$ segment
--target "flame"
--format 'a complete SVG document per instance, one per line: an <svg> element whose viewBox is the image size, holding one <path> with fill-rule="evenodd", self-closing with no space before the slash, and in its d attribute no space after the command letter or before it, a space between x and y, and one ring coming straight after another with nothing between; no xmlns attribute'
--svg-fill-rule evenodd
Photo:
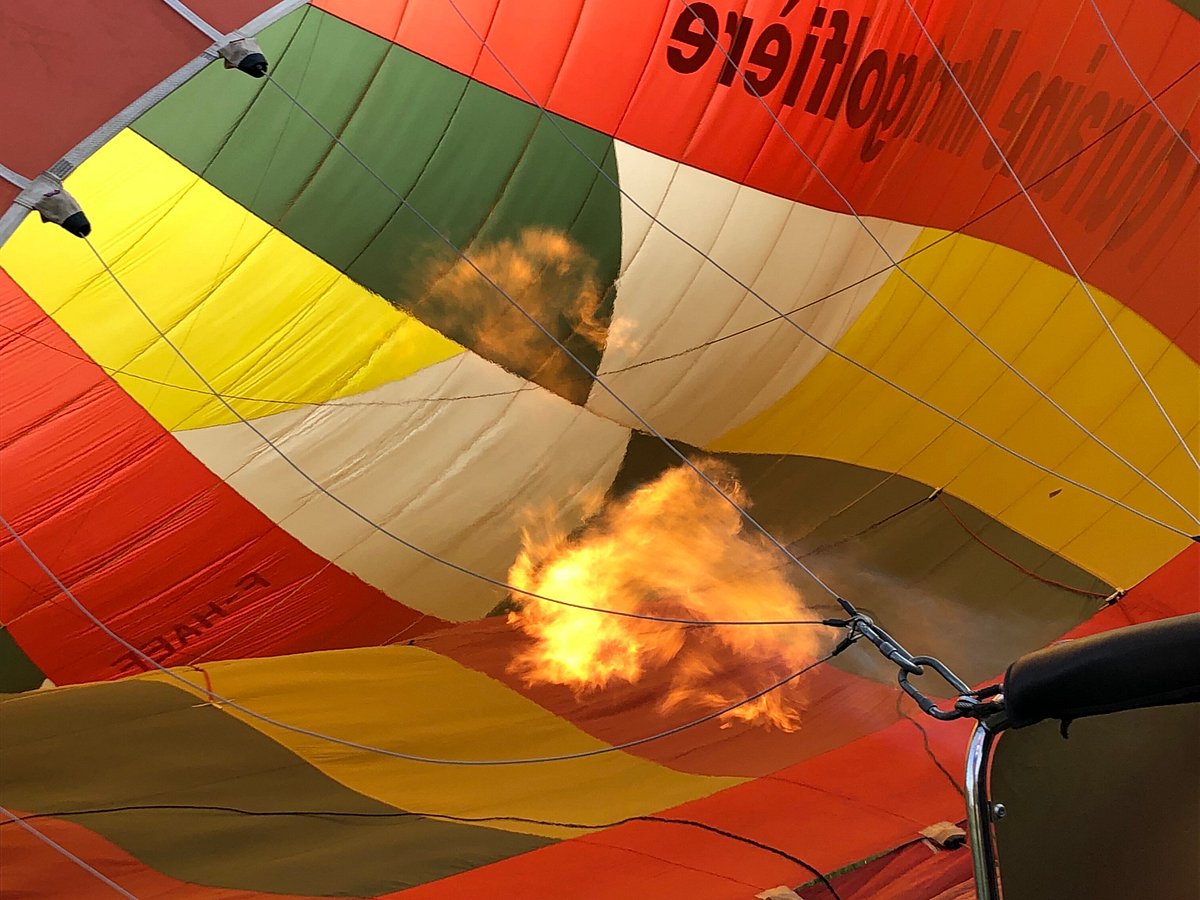
<svg viewBox="0 0 1200 900"><path fill-rule="evenodd" d="M589 607L678 618L733 621L806 619L816 616L785 576L779 551L746 526L744 519L689 467L680 466L598 511L576 534L567 534L544 514L522 531L522 549L508 576L513 587ZM800 626L685 626L603 614L518 595L508 619L534 640L511 661L510 668L531 683L546 682L567 685L580 694L622 682L633 685L654 670L666 673L669 688L658 704L662 712L680 708L711 710L729 706L797 670L828 648L825 630ZM796 682L723 714L725 728L739 720L792 731L798 727L804 697ZM702 459L697 466L743 509L749 504L746 493L730 466Z"/></svg>

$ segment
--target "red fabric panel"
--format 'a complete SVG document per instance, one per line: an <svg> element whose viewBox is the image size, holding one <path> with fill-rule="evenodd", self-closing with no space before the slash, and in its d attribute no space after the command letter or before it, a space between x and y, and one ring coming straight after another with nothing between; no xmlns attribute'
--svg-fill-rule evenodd
<svg viewBox="0 0 1200 900"><path fill-rule="evenodd" d="M800 858L823 871L830 871L916 837L921 828L939 821L961 819L964 809L962 797L932 760L959 770L969 724L961 722L928 729L929 753L924 749L922 732L911 723L902 722L832 752L777 773L662 813L666 816L696 820L775 847ZM685 896L692 900L714 900L748 896L775 885L804 883L813 877L805 868L748 843L685 826L652 822L637 822L561 843L393 895L411 900L512 895L519 885L524 896L556 896L562 892L589 900L627 900L634 888L640 896Z"/></svg>
<svg viewBox="0 0 1200 900"><path fill-rule="evenodd" d="M130 103L204 51L213 42L160 0L121 0L120 5L83 0L58 0L50 5L40 0L6 0L0 7L0 109L5 110L0 130L0 162L28 177L36 176ZM234 30L271 6L274 0L199 0L189 5L222 31Z"/></svg>
<svg viewBox="0 0 1200 900"><path fill-rule="evenodd" d="M1108 607L1064 636L1064 639L1076 638L1134 624L1193 613L1200 612L1200 544L1193 543L1173 559L1143 581L1118 602Z"/></svg>
<svg viewBox="0 0 1200 900"><path fill-rule="evenodd" d="M797 696L804 709L800 731L793 733L738 726L725 730L715 721L662 740L632 748L629 752L679 770L698 774L760 776L817 756L881 729L915 711L893 685L858 677L831 666L821 666L802 678ZM507 670L510 663L530 639L498 617L460 625L419 639L415 642L499 680L606 743L617 744L662 731L695 718L704 711L690 705L660 713L656 702L667 692L668 672L652 671L637 685L616 684L598 692L577 696L566 686L528 683ZM1200 610L1200 546L1192 546L1148 578L1123 598L1065 636L1073 637L1143 621ZM731 667L722 677L732 683L740 683L748 674ZM746 694L764 685L747 680Z"/></svg>
<svg viewBox="0 0 1200 900"><path fill-rule="evenodd" d="M840 746L894 723L899 717L897 687L860 677L825 664L803 676L789 694L803 711L801 728L794 734L737 724L727 730L716 720L662 740L632 748L630 752L679 770L699 774L753 776L764 775ZM425 647L491 676L607 743L616 744L650 735L695 719L709 710L691 704L660 712L658 702L668 691L670 673L661 669L650 672L635 685L615 684L603 690L578 696L564 685L530 684L507 670L510 662L530 638L510 628L502 617L463 624L416 641ZM760 675L731 661L715 680L733 694L743 696L766 686Z"/></svg>
<svg viewBox="0 0 1200 900"><path fill-rule="evenodd" d="M772 854L699 830L672 825L648 824L623 826L620 834L630 836L636 845L633 851L607 841L617 830L599 836L575 839L410 889L382 896L391 900L464 900L468 898L570 898L574 900L629 900L633 898L680 897L689 900L724 900L753 897L766 881L770 887L794 879L797 867ZM675 851L684 847L700 862L696 867L684 863L678 851L659 858L647 839L651 830L660 830L657 843L673 844Z"/></svg>
<svg viewBox="0 0 1200 900"><path fill-rule="evenodd" d="M288 900L288 895L219 888L180 881L148 867L119 847L89 829L67 821L48 818L28 822L37 830L83 860L134 896L141 898L175 898L179 900L237 900L268 897ZM62 898L109 898L115 896L112 890L93 875L7 818L0 818L0 895L29 900L58 900Z"/></svg>
<svg viewBox="0 0 1200 900"><path fill-rule="evenodd" d="M786 769L662 813L666 816L694 819L790 852L827 872L911 841L923 827L942 821L961 821L966 812L961 790L969 721L943 723L922 719L914 709L910 718ZM406 900L438 900L468 896L504 896L518 886L530 885L530 896L570 889L572 896L594 900L627 900L631 885L698 900L744 896L780 884L795 885L811 880L802 868L742 842L675 825L634 823L546 848L401 893ZM1192 546L1134 588L1124 598L1069 634L1073 636L1200 609L1200 546ZM972 896L961 876L970 872L966 851L938 854L924 863L916 850L898 853L878 880L869 879L846 898L901 900L964 900ZM707 752L693 731L694 752ZM837 712L854 716L854 707L842 706ZM804 741L804 726L792 739ZM591 729L595 721L576 722ZM681 759L669 763L682 769Z"/></svg>
<svg viewBox="0 0 1200 900"><path fill-rule="evenodd" d="M0 509L33 549L93 613L120 635L165 664L378 644L409 628L415 634L445 624L399 604L305 548L204 467L105 373L4 273L0 274L0 381L5 386L0 401ZM29 656L56 684L107 678L141 670L123 648L85 619L6 531L0 534L0 617Z"/></svg>
<svg viewBox="0 0 1200 900"><path fill-rule="evenodd" d="M899 849L890 854L833 880L841 900L976 900L970 851L966 846L952 851L939 849L929 841L922 840ZM805 886L802 893L805 900L833 900L833 895L821 884Z"/></svg>
<svg viewBox="0 0 1200 900"><path fill-rule="evenodd" d="M279 0L186 0L186 5L205 21L223 33L228 33L240 28L255 17L275 5Z"/></svg>
<svg viewBox="0 0 1200 900"><path fill-rule="evenodd" d="M817 91L830 25L809 29L816 4L757 0L710 3L720 30L748 27L743 67L758 78L770 70L753 51L768 24L792 43L789 67L766 97L791 137L783 133L739 78L717 84L726 56L714 49L697 71L685 75L668 64L668 47L689 58L696 50L671 35L704 32L683 15L683 0L611 0L603 4L502 2L498 0L455 0L457 5L521 84L549 109L645 149L772 193L843 213L848 206L804 160L792 140L809 154L860 214L951 229L1014 247L1067 272L1068 267L963 103L944 143L932 128L920 141L928 114L916 111L917 99L932 106L943 69L901 0L876 0L852 8L846 43L869 18L855 63L832 63L825 90ZM1146 101L1088 6L1021 0L949 4L921 0L918 10L950 62L972 66L959 77L1026 184L1040 178ZM1082 276L1129 305L1195 358L1200 360L1200 321L1194 315L1200 170L1151 108L1147 110L1044 182L1034 195L1039 209ZM529 97L464 24L453 5L373 0L318 0L315 5L523 100ZM1150 91L1158 93L1196 62L1200 23L1168 1L1110 3L1103 4L1119 42ZM1200 127L1200 71L1197 66L1158 101L1194 146ZM907 106L896 103L890 126L881 122L887 103L877 69L865 63L881 50L889 78L902 54L918 59ZM820 39L793 106L782 102L801 46L810 32ZM1042 88L1051 90L1024 140L1017 138ZM846 118L851 100L865 117L853 123ZM843 75L842 102L827 117ZM1000 211L970 222L997 203ZM762 54L780 46L766 41ZM1043 111L1061 109L1051 121Z"/></svg>

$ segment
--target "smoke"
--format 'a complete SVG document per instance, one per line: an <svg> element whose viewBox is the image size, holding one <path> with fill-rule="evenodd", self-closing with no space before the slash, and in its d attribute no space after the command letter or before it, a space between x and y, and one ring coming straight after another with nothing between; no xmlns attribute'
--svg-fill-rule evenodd
<svg viewBox="0 0 1200 900"><path fill-rule="evenodd" d="M603 308L605 297L596 259L562 232L546 228L526 228L516 237L470 248L467 259L439 260L425 275L421 299L414 305L440 329L489 359L540 384L570 395L565 386L583 382L590 387L588 376L532 322L530 317L575 352L600 350L615 342L627 343L634 327L631 322L617 321L610 330ZM498 285L521 309L517 309L496 289Z"/></svg>

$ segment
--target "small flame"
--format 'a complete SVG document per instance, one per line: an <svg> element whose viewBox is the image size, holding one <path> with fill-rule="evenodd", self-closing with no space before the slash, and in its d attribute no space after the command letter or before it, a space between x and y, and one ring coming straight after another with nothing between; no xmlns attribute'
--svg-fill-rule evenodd
<svg viewBox="0 0 1200 900"><path fill-rule="evenodd" d="M475 351L513 371L532 375L542 383L557 384L585 377L576 364L553 343L529 318L555 334L570 333L595 348L629 346L635 325L620 319L617 333L611 333L602 310L604 291L597 260L566 234L555 229L532 227L523 229L516 238L472 245L466 257L449 260L435 254L424 276L419 304L432 310L441 330L463 337ZM512 303L497 291L497 286L512 299Z"/></svg>
<svg viewBox="0 0 1200 900"><path fill-rule="evenodd" d="M523 548L508 576L515 588L589 607L676 618L733 621L814 618L797 589L785 577L779 551L746 527L743 517L691 468L680 466L598 511L575 535L567 535L546 515L523 531ZM596 613L517 594L508 620L533 638L533 643L515 657L509 668L531 683L547 682L568 685L579 694L621 682L634 684L652 671L666 671L670 687L658 705L662 712L680 708L711 710L729 706L797 670L825 649L827 637L819 628L735 625L695 627ZM739 720L792 731L798 727L803 692L795 682L722 714L724 728ZM746 494L730 466L704 459L696 465L743 509L749 504Z"/></svg>

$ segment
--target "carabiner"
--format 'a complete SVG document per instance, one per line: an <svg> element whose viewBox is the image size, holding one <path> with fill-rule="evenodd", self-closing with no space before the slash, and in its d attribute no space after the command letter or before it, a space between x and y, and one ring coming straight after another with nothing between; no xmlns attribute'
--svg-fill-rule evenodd
<svg viewBox="0 0 1200 900"><path fill-rule="evenodd" d="M925 713L939 720L948 721L964 717L968 712L957 708L946 710L939 708L934 701L921 692L917 687L909 682L909 670L902 667L898 675L898 681L902 689L911 697ZM960 699L965 695L970 694L970 687L966 684L938 659L926 656L912 657L912 662L923 669L926 665L939 674L958 694Z"/></svg>

